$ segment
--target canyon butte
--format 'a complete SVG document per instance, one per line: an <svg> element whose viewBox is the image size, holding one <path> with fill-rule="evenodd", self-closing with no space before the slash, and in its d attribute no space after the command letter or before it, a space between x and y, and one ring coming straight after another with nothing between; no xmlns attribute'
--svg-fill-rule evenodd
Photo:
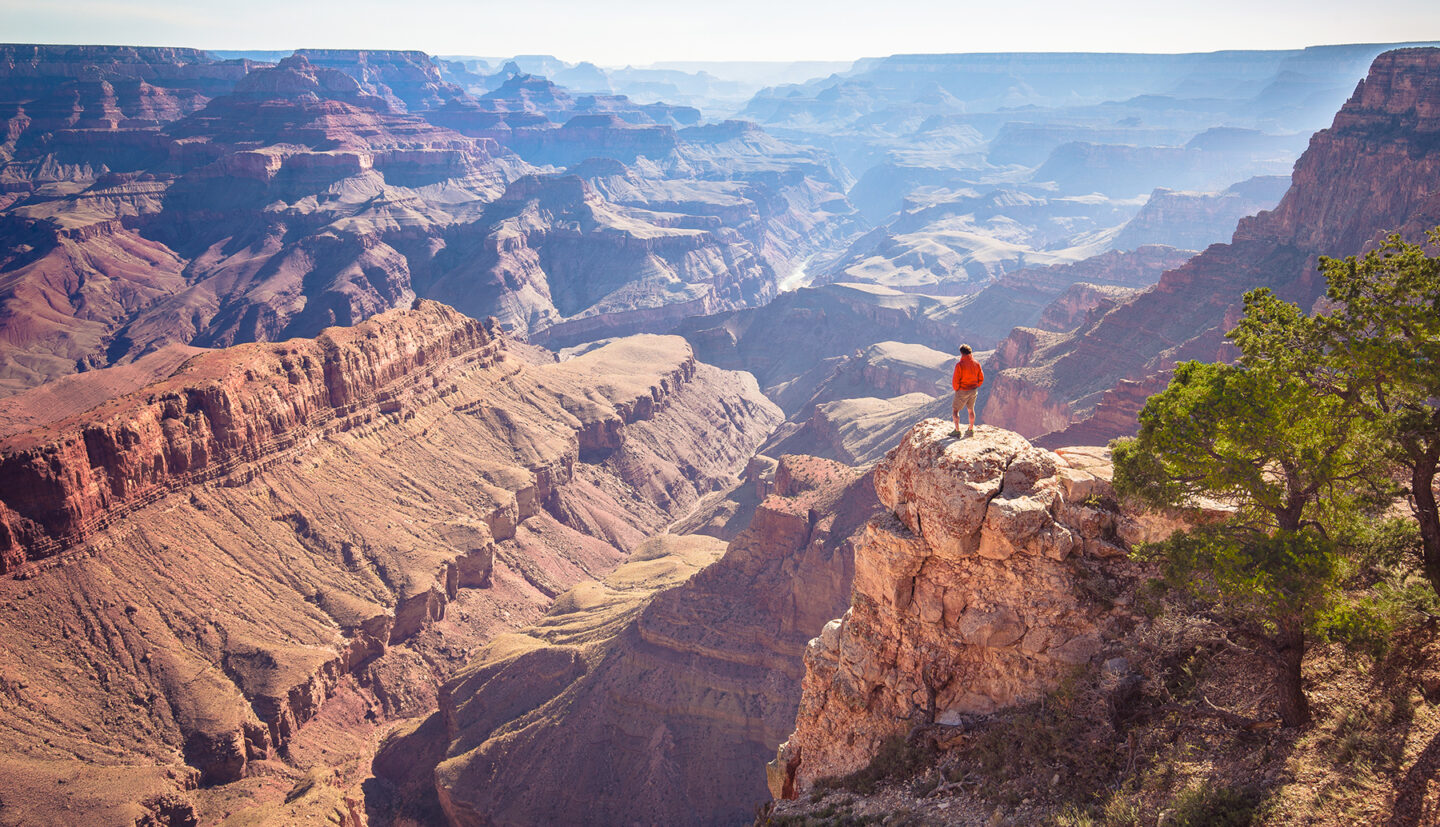
<svg viewBox="0 0 1440 827"><path fill-rule="evenodd" d="M1206 512L1148 513L1115 497L1107 441L1136 432L1136 413L1181 359L1227 360L1243 291L1262 285L1310 309L1325 293L1315 262L1440 225L1440 49L1370 45L1204 55L896 55L737 96L748 80L679 69L644 75L528 55L500 61L399 51L319 50L216 55L194 49L0 44L0 606L0 824L745 824L771 799L790 799L864 768L918 723L957 729L1041 700L1081 669L1109 669L1155 627L1135 605L1151 571L1130 552ZM949 374L960 343L973 344L987 372L974 437L950 437Z"/></svg>

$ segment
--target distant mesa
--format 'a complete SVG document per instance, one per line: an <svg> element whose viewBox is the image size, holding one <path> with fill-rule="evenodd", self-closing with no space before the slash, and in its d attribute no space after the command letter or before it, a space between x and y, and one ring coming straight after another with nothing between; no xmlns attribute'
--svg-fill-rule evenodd
<svg viewBox="0 0 1440 827"><path fill-rule="evenodd" d="M1214 246L1181 267L1164 273L1157 286L1118 305L1092 324L1038 348L999 374L983 413L985 420L1011 427L1047 445L1073 444L1079 437L1095 442L1134 431L1134 416L1146 394L1164 387L1168 370L1181 359L1224 360L1234 355L1222 336L1237 317L1241 294L1252 287L1268 286L1283 298L1309 308L1325 289L1315 267L1318 255L1341 256L1358 253L1393 230L1415 239L1440 221L1437 184L1440 180L1440 153L1432 140L1440 94L1440 49L1399 49L1381 55L1327 130L1317 133L1295 167L1290 187L1275 209L1241 220L1230 243Z"/></svg>

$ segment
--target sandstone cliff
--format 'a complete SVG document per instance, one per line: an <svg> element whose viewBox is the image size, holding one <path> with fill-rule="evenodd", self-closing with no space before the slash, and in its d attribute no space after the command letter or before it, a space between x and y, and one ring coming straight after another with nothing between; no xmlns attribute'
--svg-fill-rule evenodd
<svg viewBox="0 0 1440 827"><path fill-rule="evenodd" d="M1034 447L1014 433L981 425L973 438L950 439L948 422L932 419L916 424L875 468L875 490L887 512L871 520L856 543L854 589L849 610L808 644L803 695L795 730L770 766L770 786L776 797L791 797L820 779L864 768L884 739L920 724L959 725L967 718L1037 698L1071 670L1096 658L1130 621L1125 608L1102 599L1101 592L1140 573L1126 558L1128 542L1149 536L1150 525L1116 508L1108 483L1108 463L1101 449L1064 449L1058 454Z"/></svg>
<svg viewBox="0 0 1440 827"><path fill-rule="evenodd" d="M439 226L451 223L465 201L492 201L519 162L496 160L500 149L399 113L348 75L293 56L277 66L246 72L223 93L155 127L47 131L42 124L21 135L0 174L33 191L32 182L57 178L64 186L26 193L4 216L10 228L3 254L12 275L0 291L0 332L9 346L0 357L0 386L7 394L71 372L127 361L174 343L213 346L314 335L329 325L348 324L412 301L411 263ZM443 206L419 197L427 187L443 187L449 195ZM53 135L69 135L84 145L55 147Z"/></svg>
<svg viewBox="0 0 1440 827"><path fill-rule="evenodd" d="M1440 150L1434 139L1440 123L1440 49L1402 49L1381 54L1329 128L1317 133L1295 167L1291 187L1275 209L1241 221L1230 244L1214 246L1184 265L1165 273L1159 283L1066 337L1035 350L1023 363L996 375L982 418L1032 437L1059 430L1090 415L1108 391L1125 379L1149 387L1163 386L1165 373L1180 359L1228 359L1234 355L1222 335L1237 320L1241 295L1251 288L1265 286L1308 309L1323 292L1324 282L1316 271L1317 257L1359 254L1385 234L1396 230L1414 240L1440 222ZM1136 407L1128 394L1111 394L1100 420L1115 427L1092 427L1087 437L1109 438L1133 432Z"/></svg>
<svg viewBox="0 0 1440 827"><path fill-rule="evenodd" d="M789 731L799 698L803 646L848 599L852 570L851 538L877 508L868 474L812 457L785 456L774 471L773 489L759 505L751 522L715 563L652 597L633 590L642 563L628 563L601 588L585 585L561 597L548 616L519 635L497 640L443 688L440 719L388 744L376 760L376 773L395 787L399 811L413 813L427 783L451 824L520 824L563 822L732 824L747 819L766 792L756 768ZM714 539L660 537L649 549L686 544L701 548L719 547ZM631 601L620 614L614 594L627 588ZM428 755L421 777L410 757Z"/></svg>
<svg viewBox="0 0 1440 827"><path fill-rule="evenodd" d="M102 791L73 789L98 820L133 820L157 800L201 783L183 800L206 821L277 804L308 770L321 774L333 797L298 796L286 806L294 820L322 819L367 776L369 741L382 721L432 711L439 681L495 633L533 621L565 588L605 574L642 540L686 512L706 493L727 486L780 416L749 379L698 363L679 337L625 339L564 363L508 342L494 330L433 302L308 340L249 345L193 356L166 378L79 413L61 404L52 417L35 411L3 443L6 568L0 599L10 621L0 660L8 702L0 710L0 736L10 769L45 797L6 796L0 807L4 820L43 824L58 820L54 784L83 761L114 778ZM91 398L84 388L35 392L40 402ZM114 387L101 370L83 377Z"/></svg>

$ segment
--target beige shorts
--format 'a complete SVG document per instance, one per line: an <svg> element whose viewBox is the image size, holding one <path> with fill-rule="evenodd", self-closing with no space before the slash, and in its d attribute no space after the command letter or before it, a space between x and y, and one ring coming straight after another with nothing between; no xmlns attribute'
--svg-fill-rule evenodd
<svg viewBox="0 0 1440 827"><path fill-rule="evenodd" d="M952 404L952 412L957 414L963 409L973 410L977 399L979 388L965 390L956 390Z"/></svg>

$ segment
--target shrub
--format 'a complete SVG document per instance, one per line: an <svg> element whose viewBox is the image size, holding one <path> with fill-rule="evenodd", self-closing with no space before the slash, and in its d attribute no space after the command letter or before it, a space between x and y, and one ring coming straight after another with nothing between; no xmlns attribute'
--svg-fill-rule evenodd
<svg viewBox="0 0 1440 827"><path fill-rule="evenodd" d="M1258 796L1251 792L1224 787L1214 787L1204 784L1185 790L1172 801L1173 823L1177 827L1245 827L1254 821Z"/></svg>

